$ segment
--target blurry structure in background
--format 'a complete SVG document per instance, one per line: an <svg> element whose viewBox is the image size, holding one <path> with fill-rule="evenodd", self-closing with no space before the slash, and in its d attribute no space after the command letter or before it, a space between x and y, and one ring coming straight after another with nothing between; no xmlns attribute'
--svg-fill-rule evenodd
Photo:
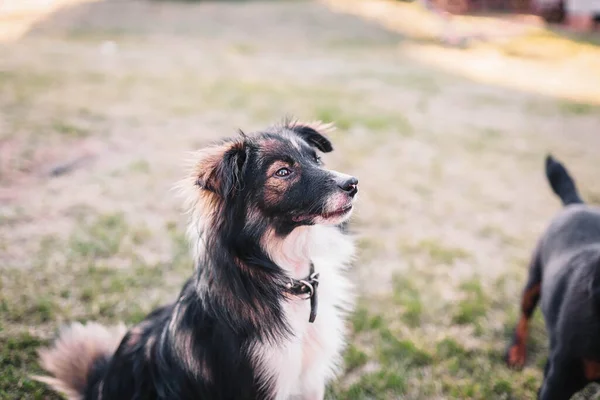
<svg viewBox="0 0 600 400"><path fill-rule="evenodd" d="M438 18L440 40L447 45L458 47L467 47L473 40L486 40L498 33L492 34L489 29L481 29L481 24L476 28L472 27L467 29L453 17L454 15L467 14L506 13L512 12L521 14L530 13L530 0L417 0L415 1ZM510 33L514 30L515 26L511 26L507 31L503 32L501 36L507 37L522 33L520 29L517 29L517 33ZM528 24L525 19L521 18L521 22L525 22L524 26Z"/></svg>
<svg viewBox="0 0 600 400"><path fill-rule="evenodd" d="M600 17L600 0L421 0L421 2L426 3L428 8L438 10L438 12L445 12L455 14L496 12L525 13L532 13L540 15L548 22L556 23L565 22L571 29L582 31L589 31L597 28Z"/></svg>
<svg viewBox="0 0 600 400"><path fill-rule="evenodd" d="M571 27L578 30L591 30L598 27L598 21L600 18L600 0L565 0L564 5L567 23Z"/></svg>

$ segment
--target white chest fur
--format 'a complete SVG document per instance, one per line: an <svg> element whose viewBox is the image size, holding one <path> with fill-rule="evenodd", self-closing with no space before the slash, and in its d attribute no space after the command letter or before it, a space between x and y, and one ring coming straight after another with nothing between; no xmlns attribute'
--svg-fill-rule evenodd
<svg viewBox="0 0 600 400"><path fill-rule="evenodd" d="M262 381L273 383L276 400L298 399L313 400L321 400L324 396L325 385L338 371L345 342L345 330L344 311L350 311L353 304L353 290L345 272L352 258L354 251L352 240L333 226L316 225L298 228L283 241L274 246L268 246L271 258L296 279L307 277L310 261L314 264L316 272L320 273L318 292L318 313L314 323L309 323L310 301L297 298L290 299L284 305L287 320L294 335L278 345L260 344L251 349L257 367L261 372Z"/></svg>

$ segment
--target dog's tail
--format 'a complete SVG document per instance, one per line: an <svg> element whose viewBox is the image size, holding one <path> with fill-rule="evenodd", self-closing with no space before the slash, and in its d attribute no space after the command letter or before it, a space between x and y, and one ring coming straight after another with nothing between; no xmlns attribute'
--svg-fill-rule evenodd
<svg viewBox="0 0 600 400"><path fill-rule="evenodd" d="M99 379L110 358L117 348L126 332L126 328L122 324L114 327L108 328L96 323L88 323L84 325L80 323L75 323L63 329L56 341L51 347L39 350L40 364L52 376L34 376L33 379L47 384L57 391L63 394L70 400L79 400L83 398L87 388Z"/></svg>
<svg viewBox="0 0 600 400"><path fill-rule="evenodd" d="M553 158L552 155L548 155L546 159L546 174L549 182L554 192L558 195L565 206L571 204L584 203L579 194L574 181L564 166L558 161Z"/></svg>

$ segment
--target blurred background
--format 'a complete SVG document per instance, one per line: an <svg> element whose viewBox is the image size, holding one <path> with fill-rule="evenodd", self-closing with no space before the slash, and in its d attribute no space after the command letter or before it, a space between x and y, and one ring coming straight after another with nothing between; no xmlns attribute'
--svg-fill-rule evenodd
<svg viewBox="0 0 600 400"><path fill-rule="evenodd" d="M351 321L352 333L342 376L328 390L329 399L534 399L546 357L546 334L538 312L533 323L528 366L521 372L507 370L502 361L503 352L516 318L528 260L536 239L561 204L550 191L543 172L543 160L548 151L567 164L588 202L599 203L598 154L600 143L600 39L595 29L600 5L594 0L434 0L430 1L346 0L295 1L1 0L0 13L0 399L58 399L27 376L40 371L35 361L35 349L52 338L59 325L75 320L136 323L155 307L173 299L193 268L184 235L185 219L171 185L182 177L185 153L241 129L255 131L287 116L336 122L338 129L332 136L336 151L323 158L329 167L360 177L361 192L352 228L360 249L353 273L361 302Z"/></svg>

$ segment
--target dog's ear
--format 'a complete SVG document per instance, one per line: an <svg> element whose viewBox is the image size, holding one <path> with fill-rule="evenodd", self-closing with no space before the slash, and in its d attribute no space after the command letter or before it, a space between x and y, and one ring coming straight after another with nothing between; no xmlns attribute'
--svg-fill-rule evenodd
<svg viewBox="0 0 600 400"><path fill-rule="evenodd" d="M216 194L223 198L227 197L240 187L244 169L246 164L247 156L247 145L244 140L231 140L219 145L211 146L198 152L195 170L196 185L202 189L207 190Z"/></svg>
<svg viewBox="0 0 600 400"><path fill-rule="evenodd" d="M288 127L294 132L304 139L307 143L325 153L331 152L333 149L331 142L325 136L325 134L333 129L333 125L329 124L323 124L319 122L309 124L297 122Z"/></svg>

